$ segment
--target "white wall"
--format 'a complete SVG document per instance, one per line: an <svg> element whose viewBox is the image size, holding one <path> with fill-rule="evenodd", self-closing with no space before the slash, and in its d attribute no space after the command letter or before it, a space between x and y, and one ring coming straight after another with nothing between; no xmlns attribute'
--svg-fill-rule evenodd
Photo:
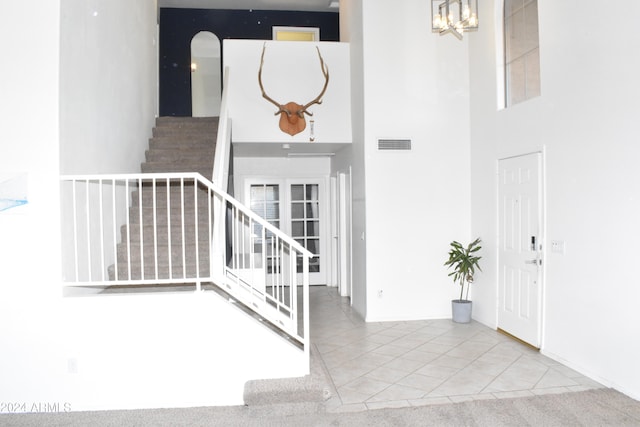
<svg viewBox="0 0 640 427"><path fill-rule="evenodd" d="M0 213L0 322L1 345L0 358L0 402L20 402L23 395L14 392L17 388L33 386L32 399L37 399L56 385L50 383L53 361L61 334L57 320L58 310L50 303L60 296L59 221L58 209L59 137L58 119L59 15L60 3L56 0L33 0L14 3L0 14L0 49L11 61L3 67L0 85L3 101L0 106L3 136L0 148L0 169L4 174L27 173L29 203L20 210L11 210ZM42 376L46 385L36 386Z"/></svg>
<svg viewBox="0 0 640 427"><path fill-rule="evenodd" d="M57 389L50 399L69 402L73 410L89 410L242 405L245 381L256 379L302 376L306 371L306 361L302 351L214 292L172 294L104 296L65 299L61 307L64 314L64 328L70 339L64 344L61 379Z"/></svg>
<svg viewBox="0 0 640 427"><path fill-rule="evenodd" d="M117 134L151 127L156 91L136 77L134 83L116 75L117 62L151 64L147 57L156 51L147 31L155 27L155 2L80 2L49 0L32 0L13 4L0 15L0 48L20 66L4 67L0 87L4 99L0 107L4 133L0 163L2 175L28 175L28 205L0 213L0 334L3 340L0 355L0 402L24 402L26 411L41 403L60 410L75 410L242 404L243 383L249 379L303 375L306 369L304 353L213 293L78 297L63 297L60 262L59 173L120 171L114 160L125 162L121 170L138 169L140 160L127 162L124 141L104 135L106 125ZM72 64L88 68L87 75L77 76L79 88L72 86ZM156 68L145 77L137 66L135 75L155 82ZM81 117L97 127L87 135L88 127L76 121ZM103 71L81 63L98 59ZM80 144L81 139L98 152L98 156ZM134 116L130 119L115 111L117 107ZM78 47L76 43L87 43L79 51L60 50ZM89 28L94 20L107 19L95 28ZM83 13L98 10L98 16ZM260 363L255 363L255 354L260 354ZM105 35L112 32L115 43ZM82 98L81 88L89 90ZM112 149L118 154L104 154ZM139 24L141 32L132 29Z"/></svg>
<svg viewBox="0 0 640 427"><path fill-rule="evenodd" d="M60 82L61 94L60 105L61 169L64 174L139 172L157 112L157 0L136 1L118 0L108 2L79 0L60 0L61 25L60 46Z"/></svg>
<svg viewBox="0 0 640 427"><path fill-rule="evenodd" d="M441 37L429 31L429 4L420 0L403 0L396 2L363 2L364 114L364 149L366 188L366 300L366 317L367 321L451 317L450 300L455 298L458 289L449 278L443 264L446 259L449 242L455 239L467 241L470 237L468 70L468 38L460 41L453 37ZM412 151L377 151L377 138L408 138L412 140ZM354 244L363 236L355 234ZM354 285L364 278L354 277Z"/></svg>
<svg viewBox="0 0 640 427"><path fill-rule="evenodd" d="M348 45L332 42L307 43L302 42L267 41L262 78L265 91L270 97L283 104L290 102L306 104L319 95L325 82L315 46L319 47L320 51L329 70L329 83L321 104L312 105L309 109L315 122L315 143L351 143L351 134ZM259 69L262 50L265 40L230 40L223 40L224 68L229 67L229 113L233 120L233 142L262 142L266 143L299 142L310 142L310 117L306 117L307 125L304 131L294 136L282 132L279 127L280 115L275 116L276 107L262 97L257 77Z"/></svg>
<svg viewBox="0 0 640 427"><path fill-rule="evenodd" d="M634 307L640 298L639 279L634 267L637 263L637 241L640 234L640 170L636 164L640 154L637 125L640 114L640 84L637 77L640 73L640 34L631 26L620 26L614 31L603 31L600 11L574 2L539 2L539 13L542 96L506 110L497 110L496 59L501 53L495 49L500 0L480 2L481 29L470 37L472 164L472 233L483 237L486 247L484 270L473 287L475 319L492 326L496 325L497 274L496 269L496 161L501 157L544 150L546 174L546 213L543 352L596 379L640 399L640 371L636 368L640 355L640 312ZM640 4L633 0L616 2L616 10L624 10L626 16L638 16ZM563 240L567 249L564 255L550 252L550 240Z"/></svg>
<svg viewBox="0 0 640 427"><path fill-rule="evenodd" d="M350 53L350 68L353 142L351 146L337 152L332 162L332 176L339 172L347 173L351 167L351 180L352 187L351 202L351 209L353 220L351 226L352 263L351 267L352 275L352 289L351 302L353 309L366 319L366 299L367 294L366 249L365 242L359 238L365 231L366 223L365 160L365 142L364 133L365 129L364 86L364 48L363 25L363 0L342 0L340 4L340 27L341 41L349 43Z"/></svg>

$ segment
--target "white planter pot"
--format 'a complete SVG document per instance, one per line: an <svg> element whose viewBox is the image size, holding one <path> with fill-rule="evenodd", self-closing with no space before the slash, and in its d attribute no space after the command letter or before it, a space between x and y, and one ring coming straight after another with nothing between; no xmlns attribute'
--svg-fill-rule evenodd
<svg viewBox="0 0 640 427"><path fill-rule="evenodd" d="M471 321L472 309L472 301L468 300L452 300L452 320L457 323L468 323Z"/></svg>

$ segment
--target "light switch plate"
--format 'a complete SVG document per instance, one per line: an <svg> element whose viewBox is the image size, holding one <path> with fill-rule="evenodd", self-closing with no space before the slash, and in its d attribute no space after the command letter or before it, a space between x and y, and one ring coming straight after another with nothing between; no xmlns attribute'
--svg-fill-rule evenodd
<svg viewBox="0 0 640 427"><path fill-rule="evenodd" d="M565 241L553 240L551 242L551 250L553 253L564 254L565 252Z"/></svg>

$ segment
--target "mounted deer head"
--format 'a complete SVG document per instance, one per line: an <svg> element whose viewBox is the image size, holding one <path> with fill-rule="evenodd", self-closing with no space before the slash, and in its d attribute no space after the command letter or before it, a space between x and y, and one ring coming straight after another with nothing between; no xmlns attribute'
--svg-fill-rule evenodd
<svg viewBox="0 0 640 427"><path fill-rule="evenodd" d="M293 136L303 131L306 127L305 114L313 117L313 113L307 111L310 106L322 103L322 98L327 88L329 80L329 73L328 68L324 62L318 47L317 48L322 73L325 78L325 82L321 92L317 97L305 105L301 105L294 102L289 102L285 104L281 104L270 97L266 93L262 81L262 73L266 43L265 44L262 51L260 67L258 75L258 79L263 98L275 105L278 109L275 115L280 114L279 126L282 131Z"/></svg>

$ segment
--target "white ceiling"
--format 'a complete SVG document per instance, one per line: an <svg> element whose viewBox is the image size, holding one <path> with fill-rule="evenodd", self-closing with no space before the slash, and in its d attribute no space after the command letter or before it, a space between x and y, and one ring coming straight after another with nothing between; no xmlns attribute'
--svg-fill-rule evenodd
<svg viewBox="0 0 640 427"><path fill-rule="evenodd" d="M222 9L227 9L246 10L250 9L261 10L278 10L301 11L338 12L338 8L339 0L158 0L159 7L178 8Z"/></svg>

